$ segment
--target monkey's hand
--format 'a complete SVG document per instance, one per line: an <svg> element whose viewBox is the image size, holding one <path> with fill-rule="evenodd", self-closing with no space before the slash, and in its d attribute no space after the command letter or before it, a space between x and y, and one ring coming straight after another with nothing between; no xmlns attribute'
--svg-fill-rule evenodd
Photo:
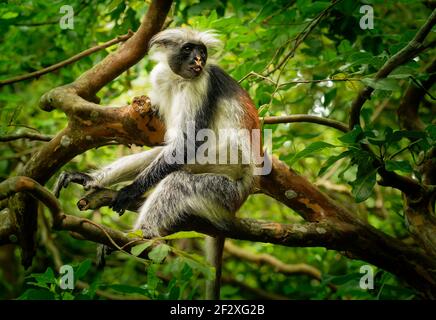
<svg viewBox="0 0 436 320"><path fill-rule="evenodd" d="M93 180L93 178L89 175L84 173L76 172L66 172L66 171L61 173L56 183L55 184L53 191L54 195L58 198L61 190L63 188L67 188L67 187L71 182L79 184L85 187L85 189L87 188L88 184L90 184Z"/></svg>
<svg viewBox="0 0 436 320"><path fill-rule="evenodd" d="M110 207L113 211L118 212L120 216L122 215L129 205L133 202L143 194L144 193L140 191L140 188L133 183L119 190L115 199L110 206Z"/></svg>

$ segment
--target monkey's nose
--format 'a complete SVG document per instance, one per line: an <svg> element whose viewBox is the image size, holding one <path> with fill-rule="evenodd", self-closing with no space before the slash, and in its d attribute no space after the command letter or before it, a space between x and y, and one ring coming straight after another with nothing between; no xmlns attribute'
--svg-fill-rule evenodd
<svg viewBox="0 0 436 320"><path fill-rule="evenodd" d="M197 56L194 58L194 60L195 64L199 66L202 66L202 62L201 57Z"/></svg>

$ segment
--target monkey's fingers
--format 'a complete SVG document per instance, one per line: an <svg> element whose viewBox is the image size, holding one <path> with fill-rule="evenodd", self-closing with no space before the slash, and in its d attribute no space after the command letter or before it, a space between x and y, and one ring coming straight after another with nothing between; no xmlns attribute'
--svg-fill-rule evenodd
<svg viewBox="0 0 436 320"><path fill-rule="evenodd" d="M58 178L53 189L53 192L56 198L59 198L60 192L60 191L64 186L65 183L68 178L68 173L66 172L62 172Z"/></svg>
<svg viewBox="0 0 436 320"><path fill-rule="evenodd" d="M61 189L63 188L67 188L67 187L71 182L79 184L83 186L86 186L89 182L93 180L92 177L84 173L76 172L68 172L66 171L61 173L56 183L55 184L53 191L54 195L58 198L60 194Z"/></svg>
<svg viewBox="0 0 436 320"><path fill-rule="evenodd" d="M122 216L124 214L125 210L125 209L117 205L113 204L110 206L109 206L111 209L119 214L119 216Z"/></svg>

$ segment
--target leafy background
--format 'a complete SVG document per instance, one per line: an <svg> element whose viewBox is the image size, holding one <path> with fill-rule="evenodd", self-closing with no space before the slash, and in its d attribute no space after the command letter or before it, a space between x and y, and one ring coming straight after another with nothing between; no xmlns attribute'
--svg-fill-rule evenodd
<svg viewBox="0 0 436 320"><path fill-rule="evenodd" d="M415 166L436 141L434 121L434 90L427 96L420 114L428 129L420 133L400 130L396 116L396 110L403 93L411 81L419 82L425 79L424 68L434 55L434 48L393 72L386 80L375 83L372 77L387 59L408 43L431 12L422 1L366 1L344 0L335 6L279 70L273 70L294 47L295 39L316 16L330 5L329 1L296 0L292 1L193 0L177 1L170 12L171 26L190 26L201 29L216 29L224 43L224 48L215 54L221 66L237 79L250 94L262 116L298 114L320 115L347 123L351 104L359 90L366 84L377 89L362 111L364 129L357 127L348 134L313 124L281 124L263 126L273 130L273 153L358 215L383 231L407 241L407 222L403 217L402 199L399 191L376 186L376 168L372 167L371 156L361 149L360 142L374 146L388 170L419 176ZM110 299L114 298L197 299L204 297L204 281L212 276L212 270L202 257L203 236L198 234L185 234L154 247L147 260L135 257L143 248L136 248L134 252L114 253L107 257L107 265L102 271L95 266L96 244L77 240L64 232L47 233L48 212L42 207L39 222L45 232L40 232L38 255L29 271L20 267L18 249L12 246L0 248L0 297L27 299ZM136 29L148 5L148 1L122 0L14 1L0 1L0 80L27 73L52 65L86 49ZM287 248L269 244L233 241L250 253L267 253L288 264L305 263L319 269L321 280L302 274L289 275L278 272L269 264L256 264L225 253L222 298L355 299L412 299L416 294L397 278L375 267L375 289L363 290L359 287L360 269L366 262L348 259L339 253L321 248ZM42 77L0 88L0 136L30 127L45 134L54 134L67 124L64 114L56 110L48 114L38 108L39 97L51 88L71 82L116 48L111 47ZM148 91L148 75L154 64L147 57L100 91L99 95L105 105L123 105ZM61 197L62 208L67 212L83 216L121 230L129 230L136 216L132 213L119 217L106 207L93 212L79 212L75 204L83 192L80 188L72 186ZM291 223L303 220L290 209L263 195L250 196L239 216ZM0 144L0 180L12 175L27 161L40 143L23 140ZM63 168L82 171L95 168L124 155L142 150L138 147L106 146L80 155ZM74 266L77 284L75 290L60 290L55 259ZM375 15L374 30L359 29L359 7L364 4L373 5ZM67 3L75 9L74 30L61 30L59 8ZM294 80L319 80L328 78L336 80L296 84ZM254 76L245 77L251 72L267 74L271 81ZM55 244L56 257L47 247Z"/></svg>

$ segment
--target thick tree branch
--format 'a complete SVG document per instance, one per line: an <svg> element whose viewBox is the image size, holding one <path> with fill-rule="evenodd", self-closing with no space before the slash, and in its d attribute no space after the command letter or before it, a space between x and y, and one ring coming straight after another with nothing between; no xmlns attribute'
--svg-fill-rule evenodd
<svg viewBox="0 0 436 320"><path fill-rule="evenodd" d="M424 24L418 31L412 40L403 48L391 57L388 60L377 73L374 78L376 81L387 77L394 69L410 60L423 50L424 46L423 43L426 37L429 33L436 22L436 9L435 9ZM360 111L364 104L370 97L374 89L370 87L365 87L358 95L352 104L349 122L349 130L353 129L356 125L360 124Z"/></svg>
<svg viewBox="0 0 436 320"><path fill-rule="evenodd" d="M332 225L320 223L310 223L303 225L287 225L270 222L265 222L248 219L236 219L233 225L229 226L226 230L213 230L207 225L198 224L196 231L205 232L209 232L212 230L212 234L221 233L228 237L243 240L252 240L256 241L276 243L289 246L322 246L327 243L332 247L345 242L347 237L342 237L339 232L334 232L330 233ZM126 251L133 245L139 244L131 240L141 241L141 239L134 239L121 232L99 225L87 219L77 217L65 214L61 212L60 205L55 196L42 186L31 178L25 177L12 177L0 183L0 200L10 197L19 192L27 192L47 206L51 213L53 220L53 228L57 230L65 230L72 231L81 236L85 239L108 245L116 249L123 247ZM0 238L5 238L11 235L1 235ZM113 200L107 199L108 202Z"/></svg>
<svg viewBox="0 0 436 320"><path fill-rule="evenodd" d="M374 229L357 219L347 222L333 217L326 218L321 222L315 222L298 225L289 225L271 222L266 222L249 219L235 219L232 225L228 225L226 229L214 230L209 225L195 224L189 224L185 230L193 230L213 235L219 234L226 237L235 239L274 243L286 246L311 247L321 247L346 252L350 257L362 259L375 264L403 278L428 297L435 297L436 291L436 262L415 249ZM143 239L133 239L122 232L99 225L89 220L61 213L56 198L33 180L23 177L17 177L4 181L0 186L0 199L10 196L19 191L29 192L42 201L48 206L53 216L55 230L69 230L79 238L107 245L117 250L129 251L131 247L140 243ZM0 234L0 239L8 239L10 235ZM316 203L308 206L316 207ZM417 264L420 268L416 269Z"/></svg>
<svg viewBox="0 0 436 320"><path fill-rule="evenodd" d="M432 63L426 68L425 73L429 74L429 78L422 82L422 86L420 87L413 83L410 83L404 95L398 108L397 113L400 124L401 127L407 130L422 130L425 128L425 124L421 120L418 114L419 106L424 97L426 93L433 85L436 81L436 59L433 59Z"/></svg>
<svg viewBox="0 0 436 320"><path fill-rule="evenodd" d="M0 183L0 200L2 200L20 192L28 192L34 197L46 205L49 209L52 215L54 224L55 225L59 224L62 217L61 216L61 212L60 205L56 198L46 189L37 182L29 177L21 176L15 176L17 177L12 177Z"/></svg>

